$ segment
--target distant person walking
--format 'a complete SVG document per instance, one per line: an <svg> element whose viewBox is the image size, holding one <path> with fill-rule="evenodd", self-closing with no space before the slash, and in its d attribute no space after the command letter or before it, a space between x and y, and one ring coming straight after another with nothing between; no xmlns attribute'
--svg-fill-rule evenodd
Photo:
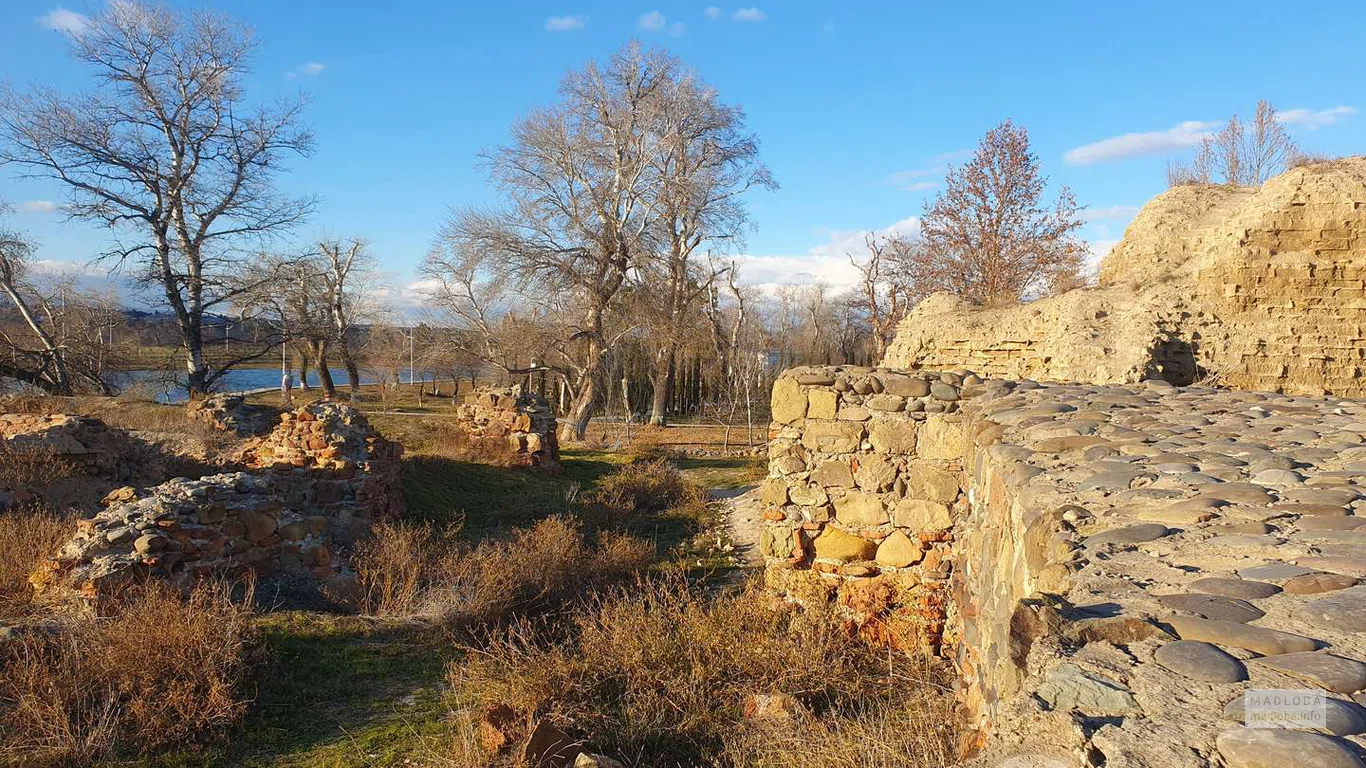
<svg viewBox="0 0 1366 768"><path fill-rule="evenodd" d="M282 374L281 384L282 396L282 403L287 407L292 407L292 375L287 371Z"/></svg>

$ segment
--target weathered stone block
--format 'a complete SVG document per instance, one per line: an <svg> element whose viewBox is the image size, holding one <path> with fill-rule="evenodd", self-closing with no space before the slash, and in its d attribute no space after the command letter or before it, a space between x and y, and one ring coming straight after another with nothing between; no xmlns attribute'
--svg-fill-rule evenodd
<svg viewBox="0 0 1366 768"><path fill-rule="evenodd" d="M857 450L863 438L863 424L855 422L849 422L808 420L802 438L802 445L811 450L826 453L848 453Z"/></svg>
<svg viewBox="0 0 1366 768"><path fill-rule="evenodd" d="M858 461L858 468L854 475L855 481L860 488L866 491L881 492L888 490L893 483L897 476L897 467L894 461L881 455L872 454L861 457Z"/></svg>
<svg viewBox="0 0 1366 768"><path fill-rule="evenodd" d="M838 407L838 393L827 389L813 389L807 392L808 403L806 417L812 419L835 419Z"/></svg>
<svg viewBox="0 0 1366 768"><path fill-rule="evenodd" d="M775 382L771 394L771 413L774 421L785 424L791 424L805 417L807 408L807 398L796 379L788 377L782 377Z"/></svg>
<svg viewBox="0 0 1366 768"><path fill-rule="evenodd" d="M917 434L916 445L916 453L920 458L943 460L963 459L966 449L966 443L962 423L941 418L929 418L922 424Z"/></svg>
<svg viewBox="0 0 1366 768"><path fill-rule="evenodd" d="M874 559L877 549L876 545L871 541L833 527L828 526L813 542L816 557L820 559L838 560L844 562Z"/></svg>
<svg viewBox="0 0 1366 768"><path fill-rule="evenodd" d="M811 479L824 487L836 487L846 488L854 486L854 478L848 461L842 460L831 460L820 463L811 474Z"/></svg>
<svg viewBox="0 0 1366 768"><path fill-rule="evenodd" d="M880 421L872 423L869 427L869 439L875 451L892 454L909 455L915 452L918 423L911 421Z"/></svg>
<svg viewBox="0 0 1366 768"><path fill-rule="evenodd" d="M956 474L925 463L914 463L905 475L906 483L906 493L909 497L944 503L950 503L956 499L960 490L960 483Z"/></svg>
<svg viewBox="0 0 1366 768"><path fill-rule="evenodd" d="M894 567L906 567L921 561L923 553L918 541L913 540L901 531L895 531L886 538L879 545L876 554L876 560L879 564Z"/></svg>
<svg viewBox="0 0 1366 768"><path fill-rule="evenodd" d="M852 490L834 501L836 519L842 524L854 527L873 527L889 522L882 495Z"/></svg>
<svg viewBox="0 0 1366 768"><path fill-rule="evenodd" d="M937 531L946 530L952 527L952 519L947 505L922 499L904 499L895 506L892 516L892 520L896 526L918 532L923 531Z"/></svg>

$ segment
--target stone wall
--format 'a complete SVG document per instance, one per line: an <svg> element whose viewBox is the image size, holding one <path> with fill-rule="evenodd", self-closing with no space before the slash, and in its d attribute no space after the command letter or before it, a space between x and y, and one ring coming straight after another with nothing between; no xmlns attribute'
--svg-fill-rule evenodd
<svg viewBox="0 0 1366 768"><path fill-rule="evenodd" d="M915 308L902 324L883 364L895 368L951 369L962 366L995 376L1098 383L1133 383L1156 377L1183 385L1210 376L1222 386L1302 394L1366 395L1366 158L1352 158L1294 169L1255 189L1187 185L1169 190L1147 204L1100 266L1100 284L1010 308L974 307L947 297L934 297Z"/></svg>
<svg viewBox="0 0 1366 768"><path fill-rule="evenodd" d="M535 393L522 391L520 386L507 387L485 387L465 396L457 412L458 422L473 438L488 438L505 441L514 465L554 471L560 469L556 418L553 409L545 399Z"/></svg>
<svg viewBox="0 0 1366 768"><path fill-rule="evenodd" d="M207 575L237 575L249 570L258 574L302 577L334 588L346 582L348 574L340 554L376 521L403 514L400 464L401 446L378 435L358 410L325 400L282 415L280 423L268 437L247 446L241 458L256 471L214 475L195 480L180 478L143 490L128 486L109 494L105 508L91 519L79 521L75 535L29 579L37 591L55 599L75 596L93 598L117 592L122 585L152 576L186 588Z"/></svg>
<svg viewBox="0 0 1366 768"><path fill-rule="evenodd" d="M0 438L6 450L48 457L72 468L80 475L115 481L129 481L135 479L153 457L144 445L120 429L108 427L102 420L93 417L63 414L47 415L15 414L0 414Z"/></svg>
<svg viewBox="0 0 1366 768"><path fill-rule="evenodd" d="M952 569L950 558L954 521L964 514L967 502L960 490L961 462L964 452L960 402L985 390L975 375L907 375L865 368L840 367L789 370L774 384L772 406L777 435L770 444L769 476L762 489L767 525L759 547L767 559L766 579L771 588L797 601L833 599L863 635L901 647L938 648L943 631L945 592Z"/></svg>
<svg viewBox="0 0 1366 768"><path fill-rule="evenodd" d="M192 403L188 406L191 417L223 432L228 432L243 437L251 437L264 435L270 432L279 418L280 410L270 406L248 403L244 395L219 394Z"/></svg>
<svg viewBox="0 0 1366 768"><path fill-rule="evenodd" d="M1366 569L1366 402L1168 385L1162 381L1109 386L985 380L971 375L838 368L790 370L773 389L774 425L763 542L769 584L794 601L831 601L869 640L936 648L958 671L963 757L973 766L1153 766L1245 768L1299 764L1361 768L1366 724L1366 620L1359 581ZM1245 728L1245 693L1269 688L1322 697L1327 718L1317 730ZM883 546L903 534L907 557L884 557ZM936 522L897 513L902 507L933 511ZM873 402L894 388L906 394L878 402L900 410L878 411Z"/></svg>

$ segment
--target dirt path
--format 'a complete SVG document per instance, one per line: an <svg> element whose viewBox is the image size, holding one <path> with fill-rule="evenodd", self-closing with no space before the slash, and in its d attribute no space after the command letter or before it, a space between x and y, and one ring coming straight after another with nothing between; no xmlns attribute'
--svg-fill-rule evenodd
<svg viewBox="0 0 1366 768"><path fill-rule="evenodd" d="M751 485L732 489L714 489L710 492L714 498L723 499L726 505L725 522L726 532L735 549L735 554L745 569L760 568L763 564L763 558L759 549L759 542L763 529L762 506L760 502L760 491L758 486Z"/></svg>

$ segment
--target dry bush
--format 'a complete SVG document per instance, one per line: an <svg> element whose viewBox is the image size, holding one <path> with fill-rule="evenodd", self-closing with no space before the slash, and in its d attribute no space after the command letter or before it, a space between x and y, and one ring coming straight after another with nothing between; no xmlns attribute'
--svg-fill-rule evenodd
<svg viewBox="0 0 1366 768"><path fill-rule="evenodd" d="M678 469L666 460L656 459L628 464L601 479L594 490L586 499L587 505L620 514L645 513L657 513L700 498L705 501L705 492L687 481Z"/></svg>
<svg viewBox="0 0 1366 768"><path fill-rule="evenodd" d="M786 765L812 746L799 743L806 734L833 749L854 750L856 737L896 727L901 731L888 748L902 752L896 765L944 765L953 739L947 709L952 703L924 662L882 652L857 642L824 613L779 611L757 590L717 598L673 578L664 583L644 584L599 598L574 613L568 634L529 620L516 623L448 669L455 695L474 712L497 702L546 719L597 751L635 765L715 764L744 765ZM782 692L802 703L809 726L782 742L765 743L745 727L744 704L749 695ZM900 714L883 706L889 697L945 702ZM456 763L474 765L486 760L466 737L454 746ZM825 754L813 750L800 764L817 765ZM902 715L917 718L913 723L899 722Z"/></svg>
<svg viewBox="0 0 1366 768"><path fill-rule="evenodd" d="M138 588L105 617L79 616L53 628L26 632L0 647L0 757L24 765L72 764L114 755L145 754L164 747L201 741L238 719L247 705L240 689L254 637L250 617L250 597L234 601L227 585L204 585L187 598L163 585L151 583Z"/></svg>
<svg viewBox="0 0 1366 768"><path fill-rule="evenodd" d="M454 531L440 531L428 525L381 524L371 539L358 545L352 561L358 575L359 609L368 614L395 617L425 617L452 624L497 619L516 611L526 611L573 597L581 591L622 578L647 566L655 554L651 544L619 533L602 532L590 543L576 520L554 516L517 532L507 541L486 541L473 545L455 540Z"/></svg>
<svg viewBox="0 0 1366 768"><path fill-rule="evenodd" d="M43 558L51 555L73 532L73 519L52 513L37 504L26 504L0 512L0 621L20 618L28 614L33 607L33 590L27 579Z"/></svg>
<svg viewBox="0 0 1366 768"><path fill-rule="evenodd" d="M1312 167L1334 162L1336 158L1326 154L1297 151L1292 155L1287 163L1287 168L1292 169L1304 167Z"/></svg>
<svg viewBox="0 0 1366 768"><path fill-rule="evenodd" d="M76 468L70 463L57 457L50 451L16 450L4 439L0 437L0 490L21 491L33 491L45 488L57 481L76 472Z"/></svg>
<svg viewBox="0 0 1366 768"><path fill-rule="evenodd" d="M408 453L439 456L457 460L496 466L513 466L518 460L508 439L485 436L475 436L464 426L455 421L434 419L389 419L375 418L377 428L383 421L383 431L403 443Z"/></svg>

